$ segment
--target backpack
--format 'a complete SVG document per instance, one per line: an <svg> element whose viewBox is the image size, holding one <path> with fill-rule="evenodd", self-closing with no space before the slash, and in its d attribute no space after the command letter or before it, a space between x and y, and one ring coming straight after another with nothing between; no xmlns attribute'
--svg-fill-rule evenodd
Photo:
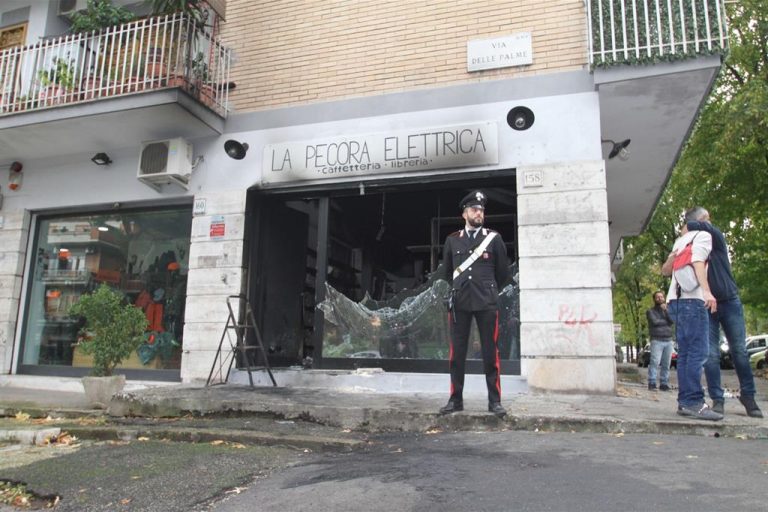
<svg viewBox="0 0 768 512"><path fill-rule="evenodd" d="M692 249L694 241L698 234L697 232L688 244L676 255L673 264L673 274L677 282L680 289L685 292L693 292L700 286L692 264Z"/></svg>

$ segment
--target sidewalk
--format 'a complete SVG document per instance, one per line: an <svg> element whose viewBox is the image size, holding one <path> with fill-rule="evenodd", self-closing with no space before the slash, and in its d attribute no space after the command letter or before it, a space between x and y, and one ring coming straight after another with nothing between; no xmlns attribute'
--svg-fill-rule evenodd
<svg viewBox="0 0 768 512"><path fill-rule="evenodd" d="M83 431L81 435L101 438L140 435L159 429L180 439L196 440L209 435L235 440L253 435L254 426L247 421L233 422L233 417L251 417L272 418L265 429L274 428L276 418L288 423L308 422L328 429L311 433L327 446L345 447L351 440L338 433L347 431L362 432L452 430L515 430L572 432L716 435L735 437L768 439L768 420L749 418L738 400L731 395L726 400L726 418L720 422L697 421L677 416L676 392L653 392L646 389L643 369L634 382L620 381L615 396L524 393L505 395L503 402L509 413L506 419L500 420L486 411L486 403L480 395L465 398L465 411L449 416L438 416L437 411L447 398L443 394L411 393L392 394L293 387L251 387L240 385L221 385L208 388L180 385L168 385L129 390L114 399L108 412L113 418L91 432ZM105 413L87 408L82 392L74 391L75 384L63 386L67 392L24 388L14 384L14 375L0 380L0 415L11 416L20 410L35 416L52 416L79 417ZM758 383L757 401L764 412L768 412L768 380L755 376ZM735 377L732 371L722 373L725 387L732 390ZM269 443L271 432L259 431L253 441ZM145 419L162 417L178 418L170 428L167 423ZM207 419L202 426L191 421L191 417Z"/></svg>

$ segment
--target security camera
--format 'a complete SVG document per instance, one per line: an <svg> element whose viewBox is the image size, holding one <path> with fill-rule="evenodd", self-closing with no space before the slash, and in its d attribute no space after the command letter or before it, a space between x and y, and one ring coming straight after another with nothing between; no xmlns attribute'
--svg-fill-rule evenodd
<svg viewBox="0 0 768 512"><path fill-rule="evenodd" d="M522 106L517 106L510 110L507 115L507 122L509 126L515 130L520 131L526 130L533 125L535 118L534 114L529 108Z"/></svg>

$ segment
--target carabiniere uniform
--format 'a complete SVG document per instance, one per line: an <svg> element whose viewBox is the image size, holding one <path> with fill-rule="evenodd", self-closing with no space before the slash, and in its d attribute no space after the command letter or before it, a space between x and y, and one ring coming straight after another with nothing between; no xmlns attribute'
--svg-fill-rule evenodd
<svg viewBox="0 0 768 512"><path fill-rule="evenodd" d="M481 226L472 237L465 228L450 234L445 241L443 256L444 278L452 285L449 319L451 330L449 361L451 380L451 402L462 403L466 359L471 322L474 316L478 327L489 399L491 404L500 402L500 364L497 344L498 332L498 294L501 288L509 279L508 259L505 245L499 233ZM480 256L454 279L454 272L492 232L494 237ZM461 204L462 209L475 203L485 206L485 196L481 195L480 200L474 201L465 198Z"/></svg>

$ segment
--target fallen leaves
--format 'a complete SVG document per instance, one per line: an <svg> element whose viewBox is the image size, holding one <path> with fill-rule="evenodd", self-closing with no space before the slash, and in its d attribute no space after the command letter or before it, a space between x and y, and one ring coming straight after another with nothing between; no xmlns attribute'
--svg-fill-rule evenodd
<svg viewBox="0 0 768 512"><path fill-rule="evenodd" d="M18 411L14 417L14 419L18 421L22 421L26 422L30 419L30 415L21 411Z"/></svg>
<svg viewBox="0 0 768 512"><path fill-rule="evenodd" d="M76 436L72 435L65 431L61 431L58 435L54 435L46 436L43 441L43 445L70 446L74 446L80 441Z"/></svg>

